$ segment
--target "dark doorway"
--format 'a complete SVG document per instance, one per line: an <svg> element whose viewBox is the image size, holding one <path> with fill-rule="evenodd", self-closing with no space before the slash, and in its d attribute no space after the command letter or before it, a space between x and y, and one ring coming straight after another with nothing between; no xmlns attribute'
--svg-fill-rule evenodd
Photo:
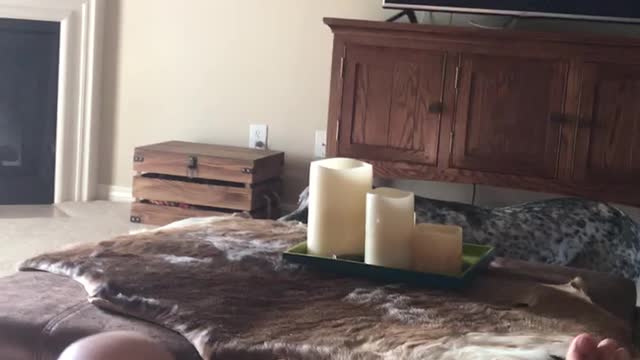
<svg viewBox="0 0 640 360"><path fill-rule="evenodd" d="M0 204L52 204L54 199L55 157L60 24L55 22L5 19L0 19Z"/></svg>

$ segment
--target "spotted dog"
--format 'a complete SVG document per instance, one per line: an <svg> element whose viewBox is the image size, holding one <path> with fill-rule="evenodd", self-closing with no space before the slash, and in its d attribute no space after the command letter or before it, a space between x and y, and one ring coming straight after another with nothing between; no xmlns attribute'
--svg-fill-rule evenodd
<svg viewBox="0 0 640 360"><path fill-rule="evenodd" d="M497 208L488 208L453 202L436 200L415 196L416 222L458 225L464 229L464 242L495 246L497 255L511 258L554 265L572 266L619 275L631 279L640 279L640 226L623 212L614 207L604 203L576 198L560 198ZM295 220L307 223L308 188L300 196L298 209L280 220Z"/></svg>

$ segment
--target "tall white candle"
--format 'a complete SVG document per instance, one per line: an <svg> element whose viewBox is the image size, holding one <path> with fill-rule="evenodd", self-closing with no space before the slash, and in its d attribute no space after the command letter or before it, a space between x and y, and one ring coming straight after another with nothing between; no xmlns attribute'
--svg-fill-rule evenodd
<svg viewBox="0 0 640 360"><path fill-rule="evenodd" d="M462 239L463 231L461 227L456 226L429 224L418 224L415 228L412 243L413 270L423 272L442 273L444 274L455 275L460 273L462 268L462 252L463 244Z"/></svg>
<svg viewBox="0 0 640 360"><path fill-rule="evenodd" d="M307 242L308 252L315 255L327 256L340 255L362 255L364 251L366 193L372 189L373 171L371 164L353 159L343 158L334 158L311 162L310 174L308 220L308 235Z"/></svg>
<svg viewBox="0 0 640 360"><path fill-rule="evenodd" d="M415 223L414 210L414 193L388 188L379 188L371 191L367 194L366 213L365 260L367 264L404 269L411 269L411 241Z"/></svg>

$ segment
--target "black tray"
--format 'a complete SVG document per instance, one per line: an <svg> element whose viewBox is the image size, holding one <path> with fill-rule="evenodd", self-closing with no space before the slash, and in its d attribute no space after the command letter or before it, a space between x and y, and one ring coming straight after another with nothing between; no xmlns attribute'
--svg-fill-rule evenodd
<svg viewBox="0 0 640 360"><path fill-rule="evenodd" d="M431 288L453 289L466 287L480 270L485 269L494 257L494 248L489 246L467 244L463 244L463 262L462 271L456 275L418 272L365 264L363 256L326 257L307 254L307 245L305 241L283 252L283 258L288 261L313 266L322 270L331 272L364 277L372 279L393 282L407 282Z"/></svg>

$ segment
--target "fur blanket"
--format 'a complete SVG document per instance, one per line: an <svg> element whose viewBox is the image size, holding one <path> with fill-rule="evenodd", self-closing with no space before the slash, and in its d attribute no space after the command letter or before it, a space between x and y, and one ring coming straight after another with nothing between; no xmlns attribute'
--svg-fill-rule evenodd
<svg viewBox="0 0 640 360"><path fill-rule="evenodd" d="M459 225L464 229L464 242L495 246L498 256L527 261L556 265L577 267L595 271L608 273L636 280L640 279L640 226L622 211L605 203L577 198L559 198L496 208L488 208L455 202L435 200L416 196L415 205L417 223L429 223ZM295 220L307 223L308 188L300 196L298 209L281 219L285 221Z"/></svg>
<svg viewBox="0 0 640 360"><path fill-rule="evenodd" d="M575 286L540 286L524 291L511 292L500 284L501 291L490 291L486 286L476 292L481 295L434 291L401 285L389 285L313 271L304 267L283 262L280 252L306 238L306 227L302 224L228 217L186 221L153 231L124 236L96 244L79 246L27 260L21 266L22 270L35 269L70 276L84 285L91 302L100 307L150 321L174 330L186 337L205 359L548 359L564 354L572 337L584 331L619 338L629 335L623 323L595 305Z"/></svg>

